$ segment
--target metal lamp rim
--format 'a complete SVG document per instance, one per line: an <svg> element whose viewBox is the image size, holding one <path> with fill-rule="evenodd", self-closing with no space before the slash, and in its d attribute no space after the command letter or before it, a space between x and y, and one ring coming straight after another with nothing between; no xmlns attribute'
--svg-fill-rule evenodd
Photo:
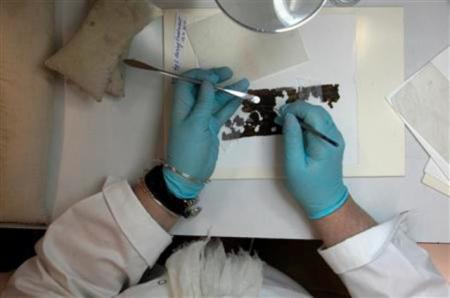
<svg viewBox="0 0 450 298"><path fill-rule="evenodd" d="M316 16L326 3L327 0L320 0L322 1L320 5L309 15L305 18L296 24L288 27L278 29L271 31L269 31L258 29L243 23L234 18L225 8L221 5L220 0L215 0L216 3L222 12L230 19L237 24L249 30L260 33L271 33L273 34L286 32L298 28L306 23Z"/></svg>

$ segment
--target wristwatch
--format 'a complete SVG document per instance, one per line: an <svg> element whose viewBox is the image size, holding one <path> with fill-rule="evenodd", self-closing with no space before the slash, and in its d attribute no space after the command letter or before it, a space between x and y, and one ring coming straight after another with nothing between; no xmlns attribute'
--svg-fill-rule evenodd
<svg viewBox="0 0 450 298"><path fill-rule="evenodd" d="M144 180L145 184L148 189L152 194L155 200L157 201L166 208L177 215L182 216L186 218L195 217L201 211L201 207L197 206L196 205L198 201L197 199L191 199L179 198L173 195L169 190L167 186L162 171L163 165L155 167L146 174Z"/></svg>

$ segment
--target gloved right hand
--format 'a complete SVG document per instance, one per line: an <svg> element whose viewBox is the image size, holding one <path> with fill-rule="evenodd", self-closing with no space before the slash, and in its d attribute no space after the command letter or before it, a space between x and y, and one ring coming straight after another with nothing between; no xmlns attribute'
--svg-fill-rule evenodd
<svg viewBox="0 0 450 298"><path fill-rule="evenodd" d="M343 183L342 163L345 145L343 137L335 125L331 117L322 107L309 104L302 100L282 107L277 122L283 122L284 147L284 167L289 191L301 205L311 219L318 219L328 216L341 207L347 200L349 196L347 188ZM308 124L338 143L338 147L333 146L320 138L302 129L297 118L303 119Z"/></svg>
<svg viewBox="0 0 450 298"><path fill-rule="evenodd" d="M241 105L241 100L223 92L215 90L213 86L231 78L233 74L229 67L220 67L208 70L194 69L183 74L191 78L204 81L201 86L184 81L178 80L175 86L174 98L167 155L167 163L178 171L188 175L198 181L191 181L167 168L163 169L164 178L170 192L179 198L188 199L196 198L205 185L204 183L213 173L218 157L220 141L218 135L220 129ZM244 79L225 88L246 92L249 85L248 80Z"/></svg>

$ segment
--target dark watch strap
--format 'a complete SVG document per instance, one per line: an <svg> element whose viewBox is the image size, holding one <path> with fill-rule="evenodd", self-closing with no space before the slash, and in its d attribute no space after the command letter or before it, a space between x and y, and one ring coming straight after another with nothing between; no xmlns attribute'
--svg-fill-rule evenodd
<svg viewBox="0 0 450 298"><path fill-rule="evenodd" d="M144 180L147 187L153 195L155 199L161 203L165 207L174 213L180 216L187 218L192 217L196 215L201 211L200 207L195 206L197 202L197 199L187 199L179 198L175 196L169 191L164 178L162 168L163 170L163 166L156 166L150 171L146 174Z"/></svg>

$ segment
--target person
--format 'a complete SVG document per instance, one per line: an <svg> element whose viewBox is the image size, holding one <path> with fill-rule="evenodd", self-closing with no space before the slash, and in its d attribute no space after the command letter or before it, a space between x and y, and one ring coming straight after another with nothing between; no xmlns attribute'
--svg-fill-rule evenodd
<svg viewBox="0 0 450 298"><path fill-rule="evenodd" d="M194 69L184 75L204 81L200 87L184 81L176 82L166 164L154 168L141 180L132 186L126 181L109 181L102 192L77 203L51 224L45 235L36 246L37 255L24 263L12 276L2 297L36 296L141 297L225 296L308 297L308 293L283 274L247 255L235 255L233 260L240 260L251 265L241 267L239 273L227 274L226 259L214 263L215 253L204 253L205 244L188 246L189 253L182 255L183 248L168 266L168 271L145 283L137 284L146 268L153 266L160 255L171 242L170 230L182 215L188 217L199 211L195 206L196 199L214 170L218 154L219 141L218 136L219 129L233 114L242 102L238 99L214 90L213 86L232 77L230 68L222 67L208 70ZM323 108L303 102L295 102L282 107L277 121L283 125L284 163L287 187L293 197L303 208L324 244L319 253L342 280L352 296L367 297L443 297L449 295L447 283L433 266L425 251L418 247L405 233L404 214L378 225L352 198L343 182L342 163L345 144L342 136L329 115ZM297 118L302 120L339 143L336 148L302 129ZM228 87L246 92L249 82L242 80ZM198 263L209 259L213 263Z"/></svg>

